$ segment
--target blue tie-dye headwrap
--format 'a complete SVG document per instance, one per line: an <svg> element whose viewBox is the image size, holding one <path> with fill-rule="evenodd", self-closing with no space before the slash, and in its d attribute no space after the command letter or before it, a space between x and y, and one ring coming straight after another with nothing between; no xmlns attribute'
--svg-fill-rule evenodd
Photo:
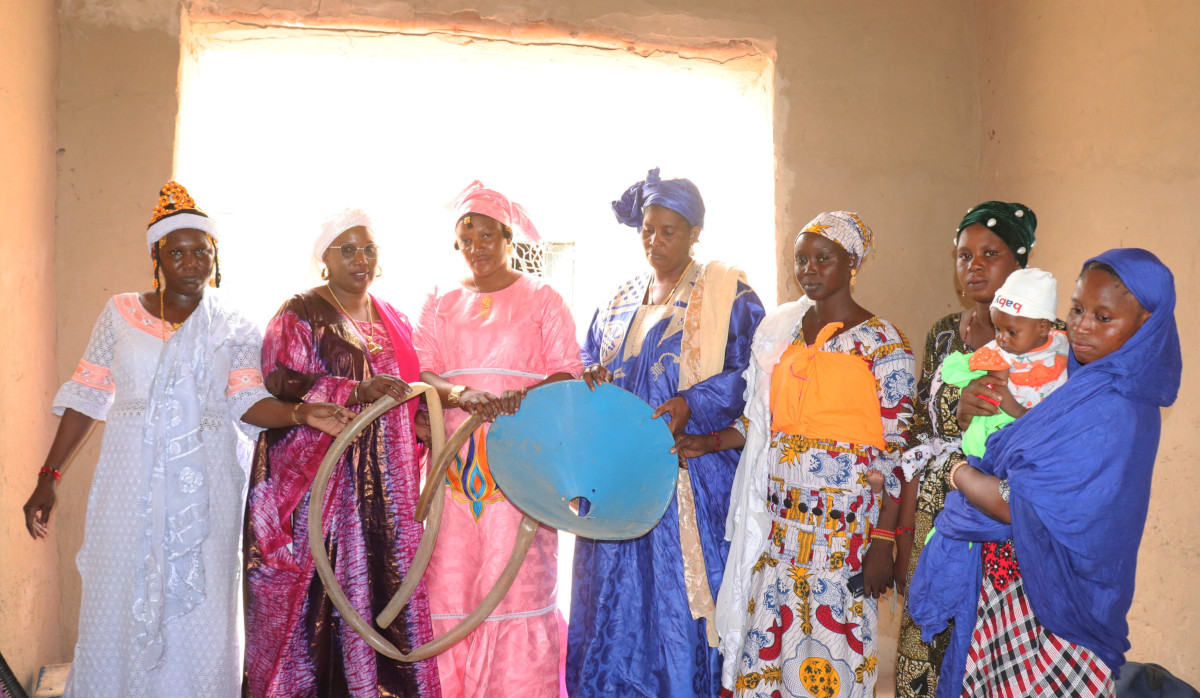
<svg viewBox="0 0 1200 698"><path fill-rule="evenodd" d="M667 208L681 215L693 226L703 227L704 221L705 207L699 190L690 180L682 178L678 179L660 180L659 167L648 171L647 179L637 183L628 188L619 200L612 202L612 207L619 222L632 227L641 228L643 220L643 211L646 206L655 205Z"/></svg>

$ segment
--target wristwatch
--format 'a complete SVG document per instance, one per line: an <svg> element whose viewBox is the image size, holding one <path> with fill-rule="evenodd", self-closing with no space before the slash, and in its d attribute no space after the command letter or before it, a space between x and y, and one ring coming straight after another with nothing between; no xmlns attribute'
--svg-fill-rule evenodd
<svg viewBox="0 0 1200 698"><path fill-rule="evenodd" d="M456 407L459 405L461 394L470 388L465 385L456 385L449 391L446 403L448 407Z"/></svg>

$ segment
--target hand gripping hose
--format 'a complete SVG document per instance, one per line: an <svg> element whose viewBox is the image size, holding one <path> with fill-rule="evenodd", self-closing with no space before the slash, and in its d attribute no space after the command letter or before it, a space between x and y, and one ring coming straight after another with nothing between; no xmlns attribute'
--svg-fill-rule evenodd
<svg viewBox="0 0 1200 698"><path fill-rule="evenodd" d="M432 446L429 471L417 505L416 520L425 522L424 531L412 564L395 595L375 620L380 628L390 625L410 598L427 568L435 545L441 521L445 475L451 461L483 420L477 413L472 415L446 440L443 412L437 391L431 385L415 382L409 384L412 390L402 401L388 394L365 408L332 443L318 470L313 484L308 525L309 542L316 569L332 602L344 620L379 653L402 662L417 662L437 655L463 639L484 621L502 600L514 581L538 530L538 522L527 515L523 517L508 561L495 583L478 607L447 632L406 654L386 639L356 611L336 580L325 548L321 515L331 474L347 448L370 423L398 404L425 394L429 409L432 437Z"/></svg>

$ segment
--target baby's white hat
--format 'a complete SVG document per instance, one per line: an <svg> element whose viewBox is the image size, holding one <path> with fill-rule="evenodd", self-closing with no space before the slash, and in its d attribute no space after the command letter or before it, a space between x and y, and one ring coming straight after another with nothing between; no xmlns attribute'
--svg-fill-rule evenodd
<svg viewBox="0 0 1200 698"><path fill-rule="evenodd" d="M1011 273L996 294L990 306L1009 315L1039 319L1056 320L1057 286L1055 278L1049 272L1036 268L1017 269Z"/></svg>

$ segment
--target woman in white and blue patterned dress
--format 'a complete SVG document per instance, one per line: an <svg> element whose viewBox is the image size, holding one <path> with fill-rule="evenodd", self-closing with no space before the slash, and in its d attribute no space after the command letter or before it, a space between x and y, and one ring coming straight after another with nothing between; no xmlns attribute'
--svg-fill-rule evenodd
<svg viewBox="0 0 1200 698"><path fill-rule="evenodd" d="M726 535L733 541L717 604L717 621L723 657L723 695L770 698L780 696L872 697L876 673L877 597L891 585L892 544L898 511L899 461L912 413L915 361L905 336L890 323L859 306L850 295L856 273L871 247L871 230L854 214L840 211L818 215L797 237L794 253L796 279L806 296L769 312L756 331L747 375L747 402L743 418L718 434L688 436L678 444L684 455L715 449L744 447L735 482ZM857 594L851 579L862 578Z"/></svg>

